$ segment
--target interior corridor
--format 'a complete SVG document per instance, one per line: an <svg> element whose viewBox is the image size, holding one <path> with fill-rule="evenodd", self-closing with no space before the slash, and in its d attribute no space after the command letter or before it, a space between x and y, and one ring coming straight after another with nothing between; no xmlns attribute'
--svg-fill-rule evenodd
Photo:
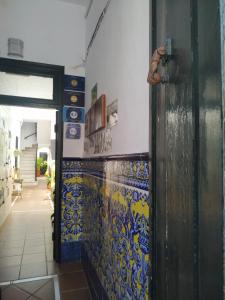
<svg viewBox="0 0 225 300"><path fill-rule="evenodd" d="M53 206L51 202L49 192L46 187L46 178L38 180L38 185L36 186L23 187L22 197L18 196L12 208L13 210L0 230L0 282L40 276L45 276L51 274L51 263L53 260L53 248L52 237L51 215L53 212Z"/></svg>
<svg viewBox="0 0 225 300"><path fill-rule="evenodd" d="M0 230L0 300L25 299L38 299L46 300L57 299L74 299L87 300L91 299L89 288L81 262L58 264L53 261L53 252L51 216L53 212L53 205L50 199L49 192L46 187L46 178L39 178L37 186L23 187L22 197L18 196L17 200L14 202L11 213Z"/></svg>

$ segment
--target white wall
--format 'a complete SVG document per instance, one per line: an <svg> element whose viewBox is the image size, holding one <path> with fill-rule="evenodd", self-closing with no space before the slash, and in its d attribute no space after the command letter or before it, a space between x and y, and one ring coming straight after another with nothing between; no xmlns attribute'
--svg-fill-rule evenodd
<svg viewBox="0 0 225 300"><path fill-rule="evenodd" d="M66 138L66 134L67 128L68 123L64 122L63 135L63 157L70 158L77 157L81 157L83 156L84 146L84 139L85 131L84 124L80 124L81 126L81 135L80 139L76 140L77 139L70 139Z"/></svg>
<svg viewBox="0 0 225 300"><path fill-rule="evenodd" d="M50 147L51 133L51 121L42 120L37 122L37 138L38 146L39 148L44 147Z"/></svg>
<svg viewBox="0 0 225 300"><path fill-rule="evenodd" d="M46 120L51 121L51 139L55 139L54 124L55 126L56 120L56 110L52 109L40 109L36 108L20 107L11 107L11 109L12 119L17 120L31 122L37 122L42 120Z"/></svg>
<svg viewBox="0 0 225 300"><path fill-rule="evenodd" d="M32 147L32 145L37 144L37 137L36 135L32 135L36 132L36 123L32 122L25 122L22 124L21 131L21 142L20 146L21 150L23 150L27 147Z"/></svg>
<svg viewBox="0 0 225 300"><path fill-rule="evenodd" d="M65 72L69 74L79 75L84 76L84 68L73 69L73 67L80 64L85 52L85 8L81 6L59 1L51 0L0 0L0 56L7 57L7 42L8 38L13 37L24 40L24 60L61 65L65 65Z"/></svg>
<svg viewBox="0 0 225 300"><path fill-rule="evenodd" d="M15 160L14 155L16 135L20 138L20 122L13 119L11 115L10 108L5 107L0 105L0 132L5 132L7 136L9 131L11 132L11 138L4 138L4 142L0 141L0 177L4 179L0 184L0 189L4 188L5 194L5 202L0 208L0 227L4 223L11 210L12 199L11 195L12 193L13 181L12 181L14 161ZM0 133L0 140L4 137ZM8 146L10 141L10 150ZM8 162L7 166L4 164Z"/></svg>
<svg viewBox="0 0 225 300"><path fill-rule="evenodd" d="M149 0L112 0L99 31L92 47L90 51L86 66L86 106L89 110L91 103L91 90L95 83L98 82L98 96L104 93L108 104L117 98L119 102L119 121L118 125L112 128L112 150L109 154L122 154L148 152L149 148L149 86L147 83L147 77L149 65ZM86 43L87 45L93 32L99 16L107 0L95 0L87 20L87 25Z"/></svg>

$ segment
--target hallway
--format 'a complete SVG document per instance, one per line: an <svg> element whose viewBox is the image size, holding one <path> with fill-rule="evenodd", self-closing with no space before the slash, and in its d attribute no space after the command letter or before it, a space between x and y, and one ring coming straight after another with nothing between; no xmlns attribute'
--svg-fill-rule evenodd
<svg viewBox="0 0 225 300"><path fill-rule="evenodd" d="M53 260L53 245L51 237L52 233L51 219L50 217L53 212L53 209L49 195L49 192L46 187L46 179L44 178L39 180L37 186L23 187L22 198L19 196L12 209L12 212L0 230L0 282L40 276L45 276L51 273L51 264Z"/></svg>
<svg viewBox="0 0 225 300"><path fill-rule="evenodd" d="M87 300L91 299L88 285L81 262L72 263L58 264L53 261L53 244L51 238L52 233L51 216L53 212L53 208L46 185L46 178L39 178L37 186L23 187L22 198L19 197L13 206L12 212L0 230L0 299L10 300L15 299L40 299L44 300L59 299L74 299ZM59 286L61 293L60 297Z"/></svg>
<svg viewBox="0 0 225 300"><path fill-rule="evenodd" d="M204 1L134 0L115 1L109 0L0 0L0 232L0 300L95 300L225 300L225 0ZM23 185L22 198L12 199L22 179ZM53 206L47 187L56 193ZM52 226L51 215L54 215L54 233Z"/></svg>

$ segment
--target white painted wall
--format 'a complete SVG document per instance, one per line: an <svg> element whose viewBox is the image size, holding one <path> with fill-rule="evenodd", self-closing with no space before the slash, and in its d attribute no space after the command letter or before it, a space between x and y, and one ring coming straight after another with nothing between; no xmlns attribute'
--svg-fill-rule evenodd
<svg viewBox="0 0 225 300"><path fill-rule="evenodd" d="M11 211L12 197L11 198L13 184L12 181L13 172L14 158L13 151L14 153L13 142L15 139L16 134L18 134L17 130L18 129L14 130L14 125L20 125L12 122L10 114L10 109L4 106L0 106L0 131L8 134L9 131L11 131L11 139L4 138L4 143L0 142L0 178L5 180L0 182L0 190L4 189L4 196L5 194L4 200L5 200L4 204L0 206L0 226L2 225ZM0 140L4 136L0 135ZM10 141L11 148L8 147ZM4 164L8 161L8 165ZM11 158L8 160L9 156Z"/></svg>
<svg viewBox="0 0 225 300"><path fill-rule="evenodd" d="M80 68L74 69L73 67L80 64L85 52L85 7L65 2L52 0L0 0L0 56L7 57L7 44L8 38L13 37L24 40L24 60L61 65L65 66L65 72L69 74L79 75L84 76L84 69Z"/></svg>
<svg viewBox="0 0 225 300"><path fill-rule="evenodd" d="M86 24L86 46L87 46L89 42L94 31L96 25L101 13L105 6L108 0L93 0L93 1L90 12L89 13ZM111 0L114 1L116 0Z"/></svg>
<svg viewBox="0 0 225 300"><path fill-rule="evenodd" d="M32 122L23 122L21 129L21 142L20 146L21 150L23 150L27 147L32 147L32 145L37 144L37 136L32 134L36 132L36 123ZM30 136L31 135L33 136ZM29 136L31 137L28 137Z"/></svg>
<svg viewBox="0 0 225 300"><path fill-rule="evenodd" d="M80 124L81 126L81 135L80 139L70 139L66 138L66 134L67 128L68 123L64 122L63 135L63 157L70 158L77 157L81 157L83 156L84 148L84 139L85 131L84 124Z"/></svg>
<svg viewBox="0 0 225 300"><path fill-rule="evenodd" d="M112 129L113 145L112 152L106 154L117 154L136 153L148 151L149 147L149 87L146 81L149 62L149 0L112 0L104 20L91 49L86 66L86 106L90 108L91 98L91 89L96 82L98 83L98 95L105 93L107 97L107 105L115 99L119 99L119 124ZM62 65L66 65L66 73L84 76L84 67L73 68L80 64L85 52L85 7L55 0L0 0L0 56L7 57L7 39L12 36L24 40L24 60ZM107 0L95 0L86 22L86 46L87 46L101 12ZM69 147L68 152L73 148L68 145L64 145L64 150ZM78 147L83 148L82 142Z"/></svg>
<svg viewBox="0 0 225 300"><path fill-rule="evenodd" d="M149 0L112 0L93 45L90 51L86 66L86 106L89 110L91 103L91 90L95 83L98 82L98 97L102 94L106 94L107 104L111 103L113 100L118 99L119 103L119 121L118 125L112 128L112 152L106 154L127 154L144 152L148 152L149 148L149 86L147 83L147 77L149 65ZM95 0L87 20L86 45L88 43L93 32L99 16L107 0Z"/></svg>
<svg viewBox="0 0 225 300"><path fill-rule="evenodd" d="M46 120L51 121L51 139L55 139L55 137L54 126L56 122L56 110L52 109L40 109L36 108L20 107L11 107L11 114L13 115L13 119L18 120L32 122L37 122L43 120L43 121Z"/></svg>
<svg viewBox="0 0 225 300"><path fill-rule="evenodd" d="M51 121L43 120L37 122L37 138L38 146L39 148L44 147L50 147L51 133Z"/></svg>

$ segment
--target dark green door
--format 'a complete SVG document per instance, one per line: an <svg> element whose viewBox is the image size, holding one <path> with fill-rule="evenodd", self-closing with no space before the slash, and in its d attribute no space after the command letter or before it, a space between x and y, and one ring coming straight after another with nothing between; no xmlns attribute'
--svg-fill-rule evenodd
<svg viewBox="0 0 225 300"><path fill-rule="evenodd" d="M154 230L153 295L155 299L160 300L222 299L222 273L223 269L222 250L222 214L223 210L222 193L222 110L221 83L219 1L169 0L154 0L152 12L153 26L153 49L167 45L166 49L168 56L159 69L159 73L170 82L159 84L153 87L152 93L153 131L153 164L154 206L155 215ZM168 41L172 43L172 48L168 46Z"/></svg>

